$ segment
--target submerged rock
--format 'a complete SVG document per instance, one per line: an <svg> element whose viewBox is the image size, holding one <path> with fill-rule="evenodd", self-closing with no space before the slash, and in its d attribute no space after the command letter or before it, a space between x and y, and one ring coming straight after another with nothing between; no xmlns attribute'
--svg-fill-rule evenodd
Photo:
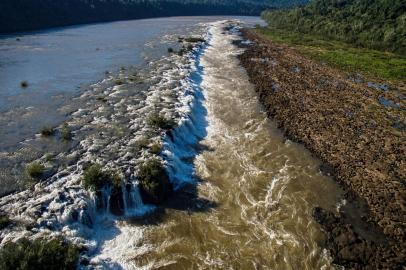
<svg viewBox="0 0 406 270"><path fill-rule="evenodd" d="M402 245L397 246L389 240L384 244L373 242L364 238L354 231L353 226L344 222L342 217L338 214L334 214L319 207L315 207L312 214L316 221L321 225L327 236L326 243L334 259L334 263L339 264L349 269L401 269L404 262L405 250L403 250Z"/></svg>

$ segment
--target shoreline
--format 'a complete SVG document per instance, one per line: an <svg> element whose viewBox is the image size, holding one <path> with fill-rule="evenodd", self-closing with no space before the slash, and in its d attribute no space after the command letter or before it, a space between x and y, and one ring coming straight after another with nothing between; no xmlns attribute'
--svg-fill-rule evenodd
<svg viewBox="0 0 406 270"><path fill-rule="evenodd" d="M385 106L380 101L390 95L396 105L404 103L402 99L395 100L393 89L387 92L367 87L366 83L351 79L347 74L307 58L288 46L274 43L258 34L253 30L243 30L243 38L254 42L248 45L244 44L247 49L240 57L241 64L246 70L269 117L276 121L286 137L302 144L324 162L321 171L337 180L346 192L346 199L356 206L356 211L342 209L337 213L330 213L320 208L315 208L313 215L325 231L327 238L326 244L336 264L355 269L371 269L382 268L401 269L406 259L406 229L406 184L403 179L406 174L404 167L405 145L401 142L404 137L404 130L395 125L396 121L404 122L405 113L402 107Z"/></svg>

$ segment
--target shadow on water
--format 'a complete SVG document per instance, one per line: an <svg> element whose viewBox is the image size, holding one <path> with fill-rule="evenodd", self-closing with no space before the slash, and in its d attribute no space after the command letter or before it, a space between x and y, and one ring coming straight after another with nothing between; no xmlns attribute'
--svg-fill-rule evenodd
<svg viewBox="0 0 406 270"><path fill-rule="evenodd" d="M134 217L128 220L129 223L135 225L158 225L165 221L166 215L168 210L174 210L186 212L190 215L196 213L207 212L214 208L218 206L216 202L211 201L204 198L199 197L197 189L197 185L186 185L182 189L175 192L160 206L154 211L148 215L140 217Z"/></svg>

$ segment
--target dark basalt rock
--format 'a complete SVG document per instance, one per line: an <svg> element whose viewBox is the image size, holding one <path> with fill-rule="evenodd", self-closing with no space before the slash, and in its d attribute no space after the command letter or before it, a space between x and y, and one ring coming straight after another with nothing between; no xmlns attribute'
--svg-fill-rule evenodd
<svg viewBox="0 0 406 270"><path fill-rule="evenodd" d="M105 210L106 204L104 200L104 198L101 190L97 190L99 191L96 191L96 197L95 201L96 209L100 211L103 210Z"/></svg>
<svg viewBox="0 0 406 270"><path fill-rule="evenodd" d="M79 219L79 212L76 210L72 210L70 214L71 218L73 222L77 222Z"/></svg>
<svg viewBox="0 0 406 270"><path fill-rule="evenodd" d="M348 269L402 269L405 262L405 255L404 244L397 245L389 240L384 244L368 240L356 233L352 225L348 224L343 221L343 217L339 214L334 214L319 207L315 207L312 214L314 218L322 227L327 237L326 244L329 249L331 254L334 259L333 263L341 265Z"/></svg>
<svg viewBox="0 0 406 270"><path fill-rule="evenodd" d="M118 216L120 216L124 214L125 212L125 208L123 199L123 195L122 188L119 186L114 186L111 193L110 198L110 212L115 215Z"/></svg>
<svg viewBox="0 0 406 270"><path fill-rule="evenodd" d="M81 223L89 227L89 228L93 228L93 222L91 217L87 211L86 210L82 210L82 212L80 218L80 223Z"/></svg>

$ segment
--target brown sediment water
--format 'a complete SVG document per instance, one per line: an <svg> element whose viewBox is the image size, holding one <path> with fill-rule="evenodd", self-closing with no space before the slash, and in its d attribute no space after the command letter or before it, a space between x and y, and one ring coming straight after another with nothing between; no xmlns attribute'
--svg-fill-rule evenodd
<svg viewBox="0 0 406 270"><path fill-rule="evenodd" d="M211 36L208 46L200 59L200 66L202 70L202 81L200 85L204 97L203 104L207 112L206 136L200 143L200 151L194 159L195 174L198 180L197 189L198 198L214 205L200 211L185 211L175 207L166 209L163 220L152 226L146 226L142 241L138 243L132 260L137 266L152 269L334 269L329 256L323 245L324 237L319 225L313 220L311 214L314 207L319 206L334 212L341 201L342 192L331 178L322 175L319 169L320 161L316 159L302 146L285 139L272 121L268 119L259 102L245 71L241 66L237 57L241 50L232 42L239 37L228 29L226 21L212 25L210 30Z"/></svg>

